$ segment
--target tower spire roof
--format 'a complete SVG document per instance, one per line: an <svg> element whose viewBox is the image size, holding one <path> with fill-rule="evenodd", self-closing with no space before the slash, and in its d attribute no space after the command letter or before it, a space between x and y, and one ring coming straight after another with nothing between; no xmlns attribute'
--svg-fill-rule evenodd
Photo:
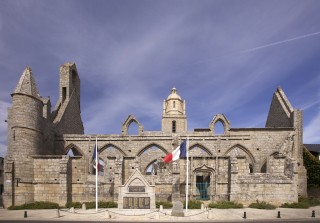
<svg viewBox="0 0 320 223"><path fill-rule="evenodd" d="M34 79L32 71L30 67L26 67L22 74L18 83L13 93L14 94L24 94L29 95L34 97L39 98L39 93Z"/></svg>
<svg viewBox="0 0 320 223"><path fill-rule="evenodd" d="M173 87L171 91L171 93L168 97L167 100L174 99L182 100L181 99L181 98L177 93L177 91L175 87Z"/></svg>

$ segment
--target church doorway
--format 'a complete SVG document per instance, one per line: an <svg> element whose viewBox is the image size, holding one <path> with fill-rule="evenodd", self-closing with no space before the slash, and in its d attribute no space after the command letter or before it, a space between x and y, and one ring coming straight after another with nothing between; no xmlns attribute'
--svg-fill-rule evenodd
<svg viewBox="0 0 320 223"><path fill-rule="evenodd" d="M197 196L198 194L197 199L202 200L209 200L210 198L210 172L198 172L196 176L196 184Z"/></svg>

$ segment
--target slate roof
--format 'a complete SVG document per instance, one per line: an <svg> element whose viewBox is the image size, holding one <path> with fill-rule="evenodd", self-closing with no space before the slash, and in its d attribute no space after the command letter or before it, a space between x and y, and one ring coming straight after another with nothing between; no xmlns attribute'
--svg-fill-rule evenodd
<svg viewBox="0 0 320 223"><path fill-rule="evenodd" d="M24 94L32 96L40 99L37 87L33 76L32 71L30 67L27 67L20 78L19 82L15 89L13 93L16 94Z"/></svg>
<svg viewBox="0 0 320 223"><path fill-rule="evenodd" d="M311 152L313 152L320 153L320 144L304 144L305 147Z"/></svg>

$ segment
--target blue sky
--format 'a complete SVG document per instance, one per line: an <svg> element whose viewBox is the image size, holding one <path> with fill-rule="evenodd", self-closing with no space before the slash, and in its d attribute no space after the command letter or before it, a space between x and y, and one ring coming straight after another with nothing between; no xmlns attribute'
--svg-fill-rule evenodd
<svg viewBox="0 0 320 223"><path fill-rule="evenodd" d="M40 94L44 97L50 96L53 108L57 100L59 87L59 66L66 62L75 62L81 79L81 101L82 117L86 133L98 134L120 133L122 124L129 114L134 114L143 125L146 131L161 130L162 101L170 94L172 86L176 87L180 95L187 103L188 129L206 128L215 114L224 113L231 122L231 127L264 127L272 96L278 86L282 87L294 108L304 109L304 143L320 143L320 6L320 1L316 0L292 1L261 1L218 1L178 0L147 1L134 0L100 1L94 0L86 1L76 0L60 1L0 0L0 156L4 156L6 152L7 125L4 121L7 117L7 109L11 104L11 95L26 65L32 68Z"/></svg>

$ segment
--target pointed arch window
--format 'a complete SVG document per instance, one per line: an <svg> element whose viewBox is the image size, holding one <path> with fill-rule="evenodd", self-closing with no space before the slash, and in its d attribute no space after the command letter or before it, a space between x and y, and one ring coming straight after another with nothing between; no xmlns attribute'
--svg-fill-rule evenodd
<svg viewBox="0 0 320 223"><path fill-rule="evenodd" d="M214 125L214 133L217 135L223 135L225 132L224 126L222 122L223 121L218 120L220 121L217 121Z"/></svg>
<svg viewBox="0 0 320 223"><path fill-rule="evenodd" d="M135 121L131 121L128 126L128 134L131 135L138 135L139 133L139 127L137 122Z"/></svg>
<svg viewBox="0 0 320 223"><path fill-rule="evenodd" d="M158 168L158 164L157 160L155 160L152 162L147 166L145 174L148 175L157 175Z"/></svg>
<svg viewBox="0 0 320 223"><path fill-rule="evenodd" d="M69 156L70 157L78 156L82 156L82 155L76 148L72 147L69 149L68 149L65 155Z"/></svg>
<svg viewBox="0 0 320 223"><path fill-rule="evenodd" d="M261 168L261 173L267 173L267 161L265 161Z"/></svg>

